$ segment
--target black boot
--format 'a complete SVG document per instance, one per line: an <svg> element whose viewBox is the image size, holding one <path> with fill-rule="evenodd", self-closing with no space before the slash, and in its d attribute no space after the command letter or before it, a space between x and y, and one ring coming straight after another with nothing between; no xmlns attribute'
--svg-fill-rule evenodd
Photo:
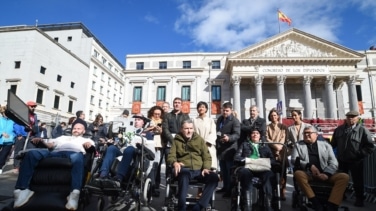
<svg viewBox="0 0 376 211"><path fill-rule="evenodd" d="M330 202L328 202L327 205L326 209L327 208L326 210L329 211L338 211L339 206Z"/></svg>
<svg viewBox="0 0 376 211"><path fill-rule="evenodd" d="M243 197L244 195L243 200L243 211L252 211L252 192L250 191L245 191L243 192L242 193Z"/></svg>
<svg viewBox="0 0 376 211"><path fill-rule="evenodd" d="M313 209L316 211L324 211L323 207L319 200L315 197L311 198L308 200L312 202Z"/></svg>
<svg viewBox="0 0 376 211"><path fill-rule="evenodd" d="M270 195L266 195L265 198L264 202L265 210L266 211L273 211L272 204L272 196Z"/></svg>

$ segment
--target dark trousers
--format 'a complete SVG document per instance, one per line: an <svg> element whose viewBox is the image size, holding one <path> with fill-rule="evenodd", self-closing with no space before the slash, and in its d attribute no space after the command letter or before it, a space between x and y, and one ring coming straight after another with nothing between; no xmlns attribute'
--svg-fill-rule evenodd
<svg viewBox="0 0 376 211"><path fill-rule="evenodd" d="M227 192L231 190L231 170L234 164L232 160L220 160L219 162L220 170L223 182L223 187L226 191Z"/></svg>
<svg viewBox="0 0 376 211"><path fill-rule="evenodd" d="M205 184L205 186L202 195L199 200L198 203L199 203L201 207L207 207L214 192L218 184L219 179L217 174L213 172L209 174L207 174L203 177L201 174L201 170L191 170L187 168L182 168L180 172L177 177L179 190L178 195L178 210L181 211L185 211L186 209L186 199L189 187L189 181L193 179L196 179Z"/></svg>
<svg viewBox="0 0 376 211"><path fill-rule="evenodd" d="M4 165L5 165L10 152L11 152L12 146L14 145L0 145L0 169L2 169Z"/></svg>
<svg viewBox="0 0 376 211"><path fill-rule="evenodd" d="M157 187L159 187L161 180L161 166L163 162L163 158L165 161L166 169L167 171L167 162L166 164L167 158L169 151L170 148L169 148L164 147L157 150L160 150L160 161L159 161L157 170L156 175L155 182ZM167 172L166 170L165 174Z"/></svg>
<svg viewBox="0 0 376 211"><path fill-rule="evenodd" d="M364 176L363 174L364 162L363 160L356 163L353 163L339 162L339 171L349 174L347 173L351 172L351 175L355 192L356 198L362 200L363 200L364 190Z"/></svg>
<svg viewBox="0 0 376 211"><path fill-rule="evenodd" d="M254 177L259 177L262 182L263 192L267 195L272 196L273 190L272 185L274 177L273 178L274 175L272 171L257 172L253 172L249 169L244 167L237 171L238 176L242 189L242 190L247 191L248 189L251 193L252 191L253 186L252 179Z"/></svg>

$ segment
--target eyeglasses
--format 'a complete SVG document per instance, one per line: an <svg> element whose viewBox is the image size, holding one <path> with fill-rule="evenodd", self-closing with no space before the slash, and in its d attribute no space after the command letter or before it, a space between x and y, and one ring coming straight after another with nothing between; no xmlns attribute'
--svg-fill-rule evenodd
<svg viewBox="0 0 376 211"><path fill-rule="evenodd" d="M317 132L304 132L304 135L310 135L315 133Z"/></svg>

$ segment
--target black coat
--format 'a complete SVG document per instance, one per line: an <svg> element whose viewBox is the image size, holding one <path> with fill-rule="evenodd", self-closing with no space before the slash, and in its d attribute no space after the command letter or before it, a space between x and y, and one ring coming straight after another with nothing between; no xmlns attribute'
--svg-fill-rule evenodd
<svg viewBox="0 0 376 211"><path fill-rule="evenodd" d="M240 123L238 119L232 115L230 115L227 121L223 124L224 117L222 116L219 117L216 124L217 138L216 145L218 158L221 160L230 160L232 161L238 145L238 140L240 137ZM225 135L225 134L229 137L229 141L224 143L223 144L220 140L220 135Z"/></svg>
<svg viewBox="0 0 376 211"><path fill-rule="evenodd" d="M254 149L249 141L243 141L243 142L239 147L235 155L234 159L237 160L241 160L244 158L248 158L252 154ZM270 158L271 162L272 165L277 163L273 154L270 148L267 144L264 144L260 143L259 146L259 150L260 158Z"/></svg>
<svg viewBox="0 0 376 211"><path fill-rule="evenodd" d="M251 131L255 128L259 131L261 136L261 139L264 143L266 140L266 121L265 119L258 116L255 121L253 125L251 125L251 118L247 119L245 119L242 121L241 130L241 136L240 140L246 140Z"/></svg>

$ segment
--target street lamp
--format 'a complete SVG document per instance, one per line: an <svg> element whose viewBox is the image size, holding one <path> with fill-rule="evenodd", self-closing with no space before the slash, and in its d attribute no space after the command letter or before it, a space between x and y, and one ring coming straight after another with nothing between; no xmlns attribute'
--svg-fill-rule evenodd
<svg viewBox="0 0 376 211"><path fill-rule="evenodd" d="M208 87L209 97L209 103L208 108L209 118L211 118L211 99L212 101L211 96L211 68L212 62L208 62L209 70L208 85L209 89Z"/></svg>

